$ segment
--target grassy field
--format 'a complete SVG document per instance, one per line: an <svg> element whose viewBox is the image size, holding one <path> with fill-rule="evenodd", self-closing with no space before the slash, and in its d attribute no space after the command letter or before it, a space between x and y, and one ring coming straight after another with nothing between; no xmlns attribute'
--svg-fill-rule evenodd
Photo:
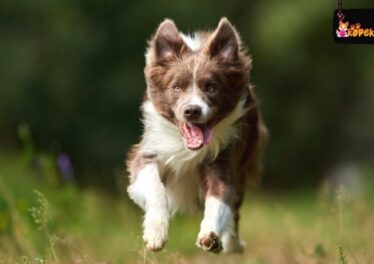
<svg viewBox="0 0 374 264"><path fill-rule="evenodd" d="M355 199L347 199L344 188L328 198L316 192L303 192L283 194L267 194L256 191L248 192L242 211L240 227L241 237L248 243L244 255L215 255L203 252L194 245L198 231L201 214L193 215L178 214L171 222L169 240L164 250L157 254L145 251L141 236L142 212L128 200L123 190L123 197L113 197L97 190L81 190L73 183L59 183L52 179L55 172L47 156L43 156L41 166L24 165L24 157L13 159L0 157L0 263L216 263L359 263L374 263L374 202L372 193L373 185L369 180L361 195Z"/></svg>

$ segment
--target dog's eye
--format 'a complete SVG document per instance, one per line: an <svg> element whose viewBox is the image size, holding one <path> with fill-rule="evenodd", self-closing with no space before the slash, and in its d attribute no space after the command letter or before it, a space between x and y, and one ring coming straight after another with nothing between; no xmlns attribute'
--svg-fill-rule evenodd
<svg viewBox="0 0 374 264"><path fill-rule="evenodd" d="M208 83L206 86L206 91L210 94L216 94L218 91L217 85L216 85L213 83Z"/></svg>
<svg viewBox="0 0 374 264"><path fill-rule="evenodd" d="M173 90L178 92L182 89L177 85L174 85L173 88Z"/></svg>

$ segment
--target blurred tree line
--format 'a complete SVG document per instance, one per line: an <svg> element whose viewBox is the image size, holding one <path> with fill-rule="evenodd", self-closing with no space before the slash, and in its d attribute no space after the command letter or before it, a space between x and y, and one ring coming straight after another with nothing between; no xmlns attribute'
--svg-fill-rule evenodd
<svg viewBox="0 0 374 264"><path fill-rule="evenodd" d="M138 140L142 129L140 121L139 107L145 87L143 76L144 56L146 41L165 17L174 19L180 30L187 32L215 27L221 16L226 16L236 25L254 60L254 66L251 77L259 96L264 117L271 133L271 140L266 156L264 186L278 188L302 186L316 186L329 168L337 163L348 160L368 162L373 155L374 113L374 47L369 45L335 45L332 36L332 14L337 5L335 1L280 0L272 1L224 1L220 0L194 1L174 0L148 1L90 0L2 0L0 7L0 152L11 151L22 147L16 133L18 125L24 123L30 127L37 148L56 154L63 152L70 155L81 183L90 184L95 183L112 189L115 182L115 173L124 171L123 161L129 146ZM344 2L346 8L370 7L371 0Z"/></svg>

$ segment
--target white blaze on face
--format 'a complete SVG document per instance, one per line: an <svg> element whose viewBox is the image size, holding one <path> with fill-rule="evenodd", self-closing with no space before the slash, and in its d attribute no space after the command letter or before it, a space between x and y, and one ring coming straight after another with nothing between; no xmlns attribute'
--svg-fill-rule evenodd
<svg viewBox="0 0 374 264"><path fill-rule="evenodd" d="M212 136L212 128L208 127L207 124L212 115L210 106L208 104L204 99L204 97L197 84L196 78L198 66L193 57L192 81L191 79L192 86L189 86L179 98L174 109L175 115L178 121L178 126L187 148L191 150L197 150L210 143ZM201 48L201 44L199 38L182 35L183 40L191 50L196 52ZM200 114L192 117L187 111L192 111L189 109L196 109L200 110Z"/></svg>
<svg viewBox="0 0 374 264"><path fill-rule="evenodd" d="M208 104L204 99L201 93L199 93L195 83L194 86L180 98L175 111L176 117L179 120L178 125L181 134L185 142L186 147L191 150L195 150L199 149L205 145L209 144L212 138L212 128L208 127L207 124L211 117L211 109ZM186 109L192 107L197 107L201 110L201 114L198 118L194 118L193 121L189 120L186 117L184 113Z"/></svg>
<svg viewBox="0 0 374 264"><path fill-rule="evenodd" d="M198 91L197 85L195 83L192 92L188 98L186 102L185 106L190 105L195 105L199 107L200 107L202 114L200 118L201 122L205 123L206 122L207 122L210 116L210 108L206 101L204 100L202 96Z"/></svg>
<svg viewBox="0 0 374 264"><path fill-rule="evenodd" d="M208 104L204 99L202 95L198 90L197 84L196 84L194 79L194 84L192 88L193 89L188 90L185 94L180 97L178 102L176 106L175 113L178 120L183 122L187 122L187 121L184 116L184 111L186 107L194 105L194 106L198 106L201 110L201 116L197 122L200 123L204 123L208 122L211 117L212 113L211 107Z"/></svg>

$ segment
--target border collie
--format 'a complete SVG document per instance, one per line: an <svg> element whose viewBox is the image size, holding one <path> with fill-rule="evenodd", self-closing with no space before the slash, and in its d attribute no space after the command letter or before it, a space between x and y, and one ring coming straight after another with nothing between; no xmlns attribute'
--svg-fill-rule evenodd
<svg viewBox="0 0 374 264"><path fill-rule="evenodd" d="M143 238L149 250L156 251L163 249L168 237L169 219L179 209L191 209L200 208L205 212L197 238L196 245L206 251L215 252L242 252L244 244L239 238L238 233L239 208L243 200L246 179L260 178L261 170L261 154L266 142L267 131L259 112L257 100L250 82L251 59L241 42L239 34L227 18L222 18L214 32L197 32L191 36L180 33L173 21L168 19L163 21L150 41L146 54L145 76L147 87L142 107L144 130L141 142L133 146L128 156L127 165L130 181L128 192L131 199L145 211Z"/></svg>

